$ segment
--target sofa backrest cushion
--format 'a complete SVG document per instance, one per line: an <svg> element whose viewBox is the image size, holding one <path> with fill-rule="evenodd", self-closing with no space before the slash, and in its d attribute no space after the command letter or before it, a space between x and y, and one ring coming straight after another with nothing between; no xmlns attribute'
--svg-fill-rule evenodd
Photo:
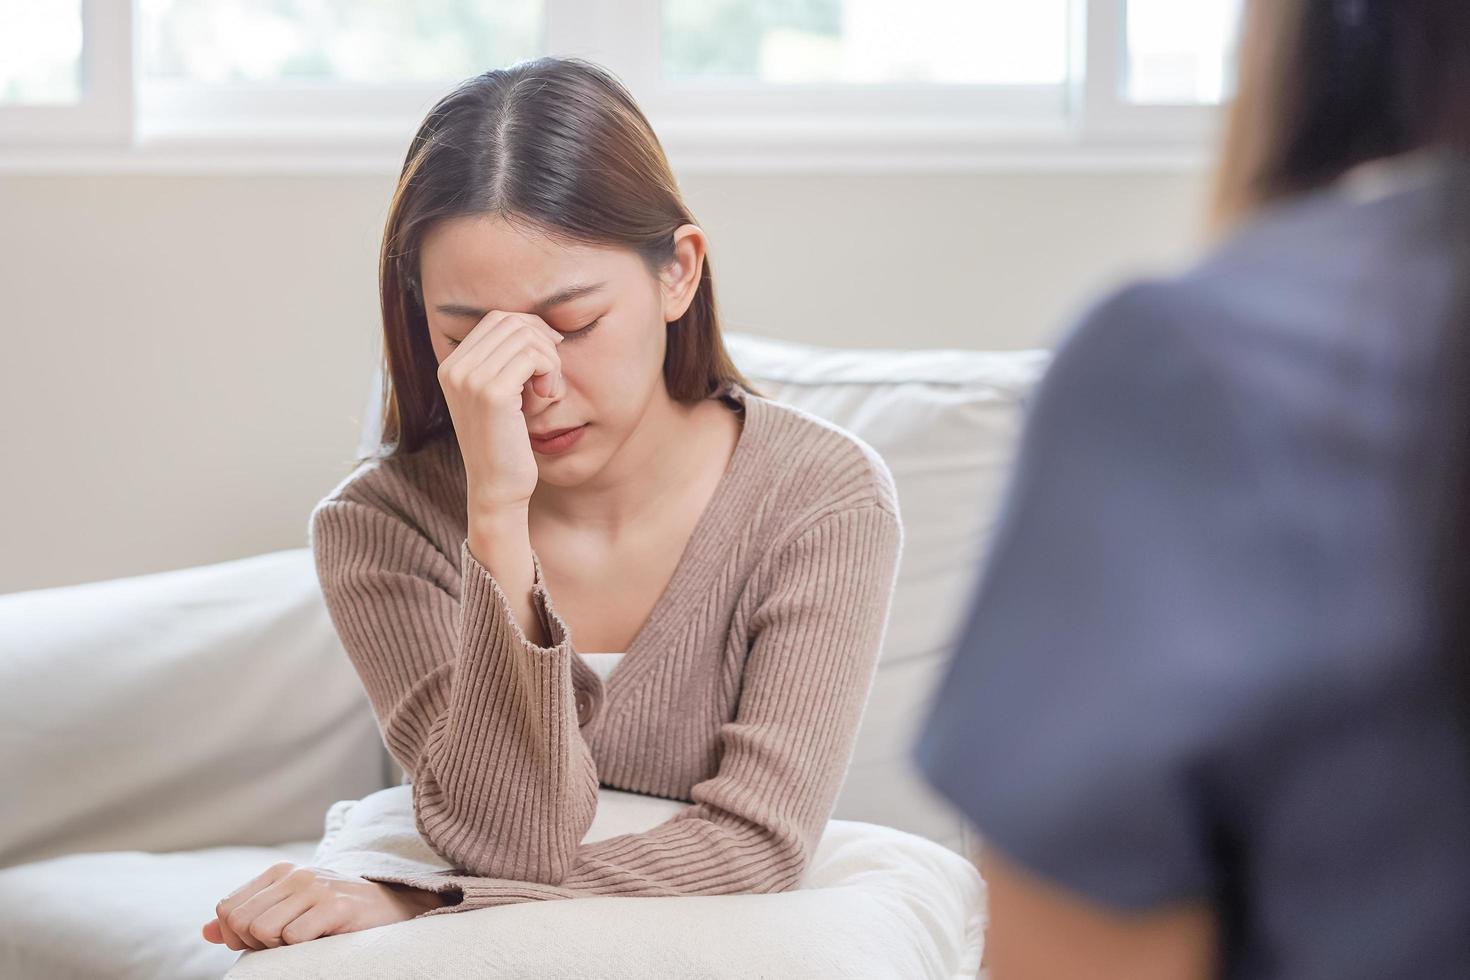
<svg viewBox="0 0 1470 980"><path fill-rule="evenodd" d="M0 774L0 867L76 852L122 850L167 851L222 845L271 845L320 837L326 808L339 799L360 797L385 785L388 773L372 710L325 612L309 549L299 548L198 567L0 596Z"/></svg>

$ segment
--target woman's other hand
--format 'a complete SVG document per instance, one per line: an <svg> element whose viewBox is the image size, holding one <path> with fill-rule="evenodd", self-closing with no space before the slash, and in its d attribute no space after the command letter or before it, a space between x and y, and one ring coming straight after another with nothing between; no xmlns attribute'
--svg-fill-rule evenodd
<svg viewBox="0 0 1470 980"><path fill-rule="evenodd" d="M442 904L439 895L424 890L383 884L319 868L278 861L224 898L216 905L216 918L202 926L203 939L237 950L271 948L405 921Z"/></svg>

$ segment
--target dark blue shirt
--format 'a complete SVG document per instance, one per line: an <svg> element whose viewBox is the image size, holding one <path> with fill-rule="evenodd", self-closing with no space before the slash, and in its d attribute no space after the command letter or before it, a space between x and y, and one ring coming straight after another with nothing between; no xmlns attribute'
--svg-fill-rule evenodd
<svg viewBox="0 0 1470 980"><path fill-rule="evenodd" d="M1110 906L1137 910L1184 899L1211 900L1222 914L1227 977L1470 979L1470 769L1434 633L1432 566L1442 443L1444 337L1456 293L1437 176L1365 202L1335 187L1269 210L1184 275L1130 285L1093 308L1067 337L1036 394L1011 487L951 661L913 755L935 787L972 819L987 843L1039 875Z"/></svg>

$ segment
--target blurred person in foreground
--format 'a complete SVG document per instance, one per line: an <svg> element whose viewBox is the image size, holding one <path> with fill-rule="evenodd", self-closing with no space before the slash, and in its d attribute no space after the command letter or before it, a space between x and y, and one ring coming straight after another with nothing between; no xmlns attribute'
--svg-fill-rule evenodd
<svg viewBox="0 0 1470 980"><path fill-rule="evenodd" d="M1223 241L1185 274L1131 284L1095 306L1066 338L1034 401L1009 495L950 664L912 754L929 778L980 830L990 906L987 964L993 980L1129 977L1470 978L1470 664L1464 578L1470 558L1470 194L1470 4L1463 0L1247 0L1238 87L1218 172L1217 213Z"/></svg>

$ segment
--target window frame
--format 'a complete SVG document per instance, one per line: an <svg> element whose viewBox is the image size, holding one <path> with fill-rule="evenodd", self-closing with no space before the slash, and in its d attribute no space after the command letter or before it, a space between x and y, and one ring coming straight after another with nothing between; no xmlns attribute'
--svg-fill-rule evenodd
<svg viewBox="0 0 1470 980"><path fill-rule="evenodd" d="M615 72L637 96L677 170L684 172L918 172L1002 169L1188 169L1203 164L1220 120L1219 107L1138 105L1124 100L1127 0L1072 0L1068 42L1072 81L1061 86L799 85L696 81L667 85L659 78L661 0L544 0L544 49L593 58ZM139 78L137 0L84 0L83 100L76 106L0 106L0 170L184 170L391 172L400 166L415 125L447 88L442 85L321 86L200 86Z"/></svg>
<svg viewBox="0 0 1470 980"><path fill-rule="evenodd" d="M1080 100L1085 108L1081 115L1084 131L1093 142L1122 141L1197 145L1216 136L1221 116L1220 107L1202 104L1152 104L1131 102L1125 96L1128 66L1127 12L1128 0L1086 0L1086 26L1081 29L1086 45L1085 70L1073 71L1084 90Z"/></svg>

